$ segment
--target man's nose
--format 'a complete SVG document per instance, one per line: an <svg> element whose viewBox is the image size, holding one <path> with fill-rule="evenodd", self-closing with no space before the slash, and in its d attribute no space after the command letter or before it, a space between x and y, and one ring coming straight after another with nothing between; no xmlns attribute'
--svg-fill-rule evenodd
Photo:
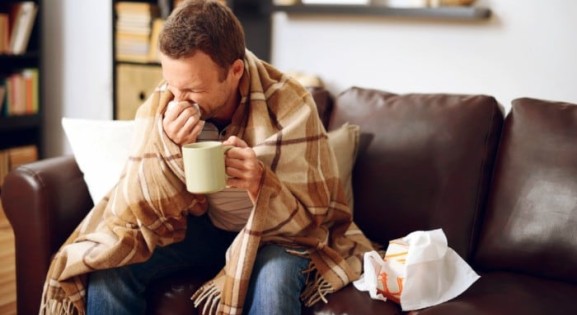
<svg viewBox="0 0 577 315"><path fill-rule="evenodd" d="M175 90L173 93L175 97L174 99L179 102L182 101L184 101L183 95L185 94L179 91Z"/></svg>

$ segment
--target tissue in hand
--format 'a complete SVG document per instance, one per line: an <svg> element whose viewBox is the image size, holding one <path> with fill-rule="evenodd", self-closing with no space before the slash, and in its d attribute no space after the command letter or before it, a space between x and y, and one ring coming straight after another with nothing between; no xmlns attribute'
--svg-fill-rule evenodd
<svg viewBox="0 0 577 315"><path fill-rule="evenodd" d="M172 100L167 104L166 111L168 112L173 110L178 104L182 102L186 103L185 107L186 106L190 106L196 109L195 115L201 116L201 110L199 105L197 104L199 103L194 103L187 101L180 101Z"/></svg>

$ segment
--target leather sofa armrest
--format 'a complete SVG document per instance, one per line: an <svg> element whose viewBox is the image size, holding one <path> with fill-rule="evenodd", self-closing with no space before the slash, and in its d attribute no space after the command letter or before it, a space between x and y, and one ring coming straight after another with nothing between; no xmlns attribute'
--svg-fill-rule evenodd
<svg viewBox="0 0 577 315"><path fill-rule="evenodd" d="M5 180L1 193L1 199L5 213L13 228L15 240L17 292L17 302L18 314L37 314L39 306L44 282L51 258L65 240L93 206L84 178L73 156L64 156L42 160L21 166L9 173Z"/></svg>

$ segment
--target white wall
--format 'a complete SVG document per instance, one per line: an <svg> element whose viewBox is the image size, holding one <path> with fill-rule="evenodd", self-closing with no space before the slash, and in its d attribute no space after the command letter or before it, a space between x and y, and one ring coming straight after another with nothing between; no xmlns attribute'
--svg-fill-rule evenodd
<svg viewBox="0 0 577 315"><path fill-rule="evenodd" d="M112 119L112 12L111 1L95 0L43 0L43 23L42 27L43 37L43 78L45 121L44 143L46 156L56 156L71 152L60 123L62 117L102 119Z"/></svg>
<svg viewBox="0 0 577 315"><path fill-rule="evenodd" d="M338 93L353 85L382 89L397 93L420 92L483 93L495 96L508 111L512 99L525 96L577 103L577 1L557 0L489 0L476 2L492 9L494 15L489 21L467 22L456 22L382 17L368 18L333 16L301 17L277 13L274 18L272 62L284 71L302 71L320 75L331 92Z"/></svg>
<svg viewBox="0 0 577 315"><path fill-rule="evenodd" d="M526 96L577 103L577 33L577 1L563 0L479 0L477 4L486 5L494 11L490 21L458 22L382 17L344 17L340 16L294 17L279 13L274 14L272 62L282 70L307 72L320 75L332 93L336 94L353 85L387 90L398 93L417 92L481 93L493 95L508 109L510 101L517 97ZM112 119L112 63L111 59L112 31L111 1L95 0L45 0L43 17L44 47L43 85L45 94L47 156L54 156L70 152L60 125L61 117Z"/></svg>

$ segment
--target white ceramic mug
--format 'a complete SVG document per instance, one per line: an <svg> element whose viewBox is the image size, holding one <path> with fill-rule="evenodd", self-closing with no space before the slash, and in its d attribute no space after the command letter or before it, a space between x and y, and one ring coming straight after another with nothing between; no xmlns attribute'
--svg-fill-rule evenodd
<svg viewBox="0 0 577 315"><path fill-rule="evenodd" d="M187 190L192 193L201 194L206 194L220 191L226 187L227 176L225 170L225 153L233 146L226 146L218 141L204 141L183 145L182 148L182 153Z"/></svg>

